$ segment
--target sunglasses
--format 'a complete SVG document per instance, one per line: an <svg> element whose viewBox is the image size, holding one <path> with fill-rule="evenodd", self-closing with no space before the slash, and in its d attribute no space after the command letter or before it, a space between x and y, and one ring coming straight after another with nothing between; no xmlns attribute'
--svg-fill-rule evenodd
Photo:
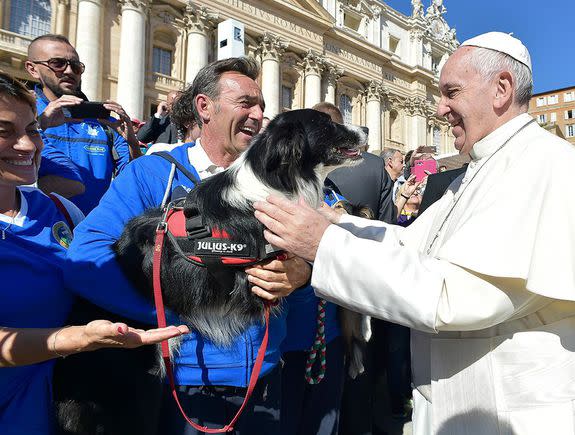
<svg viewBox="0 0 575 435"><path fill-rule="evenodd" d="M85 69L85 65L81 62L73 59L57 58L53 58L43 61L32 61L32 63L37 64L41 64L46 66L56 73L60 73L65 71L69 64L72 70L76 74L82 74Z"/></svg>

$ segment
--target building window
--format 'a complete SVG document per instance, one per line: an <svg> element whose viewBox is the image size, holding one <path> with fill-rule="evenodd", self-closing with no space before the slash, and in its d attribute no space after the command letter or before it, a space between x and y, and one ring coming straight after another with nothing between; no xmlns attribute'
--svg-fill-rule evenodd
<svg viewBox="0 0 575 435"><path fill-rule="evenodd" d="M546 123L546 114L541 114L539 115L538 116L538 121L541 125L542 124Z"/></svg>
<svg viewBox="0 0 575 435"><path fill-rule="evenodd" d="M292 87L288 86L282 85L282 106L284 110L291 110L292 108L293 96L293 91Z"/></svg>
<svg viewBox="0 0 575 435"><path fill-rule="evenodd" d="M31 37L36 37L50 33L51 27L51 9L50 0L11 0L10 7L10 20L9 31Z"/></svg>
<svg viewBox="0 0 575 435"><path fill-rule="evenodd" d="M345 13L344 16L344 26L357 32L359 32L361 23L361 16L359 16L353 15L349 13Z"/></svg>
<svg viewBox="0 0 575 435"><path fill-rule="evenodd" d="M536 106L538 107L546 105L546 97L538 97L536 101Z"/></svg>
<svg viewBox="0 0 575 435"><path fill-rule="evenodd" d="M153 47L153 72L159 73L167 76L171 76L172 58L172 51L157 47Z"/></svg>
<svg viewBox="0 0 575 435"><path fill-rule="evenodd" d="M547 97L547 101L549 105L554 104L558 104L558 96L556 93L555 95L551 95Z"/></svg>
<svg viewBox="0 0 575 435"><path fill-rule="evenodd" d="M575 110L571 109L573 110L566 110L565 113L565 119L571 119L575 118Z"/></svg>
<svg viewBox="0 0 575 435"><path fill-rule="evenodd" d="M557 121L557 114L554 112L550 114L550 122L554 123L555 122Z"/></svg>
<svg viewBox="0 0 575 435"><path fill-rule="evenodd" d="M339 108L343 116L344 124L351 124L352 122L352 104L351 99L348 95L344 94L340 95Z"/></svg>
<svg viewBox="0 0 575 435"><path fill-rule="evenodd" d="M389 51L390 51L395 54L399 55L400 39L390 35L389 38Z"/></svg>
<svg viewBox="0 0 575 435"><path fill-rule="evenodd" d="M568 137L575 137L575 124L570 124L572 125L567 125L565 129L565 136Z"/></svg>
<svg viewBox="0 0 575 435"><path fill-rule="evenodd" d="M564 102L570 102L575 101L575 91L571 91L569 92L565 92L564 95Z"/></svg>

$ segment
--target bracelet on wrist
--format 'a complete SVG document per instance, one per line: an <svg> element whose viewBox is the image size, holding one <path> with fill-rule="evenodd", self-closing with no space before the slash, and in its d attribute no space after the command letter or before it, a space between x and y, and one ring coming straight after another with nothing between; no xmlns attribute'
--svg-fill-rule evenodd
<svg viewBox="0 0 575 435"><path fill-rule="evenodd" d="M401 192L400 196L407 200L411 197L409 196L407 196L402 193Z"/></svg>
<svg viewBox="0 0 575 435"><path fill-rule="evenodd" d="M71 326L71 324L60 329L54 334L52 342L52 352L59 357L64 358L68 355L61 354L58 350L57 351L56 344L57 338L59 333L65 329L70 328Z"/></svg>

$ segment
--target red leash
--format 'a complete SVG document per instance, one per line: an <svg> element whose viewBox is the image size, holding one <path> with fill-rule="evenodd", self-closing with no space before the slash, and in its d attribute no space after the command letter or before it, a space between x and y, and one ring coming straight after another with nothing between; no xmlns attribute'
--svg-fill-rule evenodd
<svg viewBox="0 0 575 435"><path fill-rule="evenodd" d="M266 302L265 309L265 333L258 351L244 400L238 411L228 425L218 429L214 429L199 425L193 421L187 416L180 403L176 391L172 366L169 353L168 341L164 340L161 344L162 354L173 397L186 421L197 430L207 433L223 433L232 431L254 390L261 370L268 342L269 322L270 305ZM161 270L161 258L167 226L166 222L161 222L156 231L155 245L153 259L153 278L154 298L156 307L158 328L162 328L166 327L166 321L161 286L160 272Z"/></svg>

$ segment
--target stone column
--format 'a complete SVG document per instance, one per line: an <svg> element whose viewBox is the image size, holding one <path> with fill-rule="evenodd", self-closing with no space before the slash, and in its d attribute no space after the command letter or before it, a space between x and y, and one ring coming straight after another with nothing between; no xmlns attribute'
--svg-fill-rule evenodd
<svg viewBox="0 0 575 435"><path fill-rule="evenodd" d="M102 10L104 0L78 0L77 34L76 35L76 49L79 55L81 61L85 64L86 68L82 76L82 90L90 100L101 100L102 67L102 48L101 44L102 34Z"/></svg>
<svg viewBox="0 0 575 435"><path fill-rule="evenodd" d="M58 0L57 4L56 19L56 33L62 35L66 35L68 27L68 20L70 0Z"/></svg>
<svg viewBox="0 0 575 435"><path fill-rule="evenodd" d="M280 59L289 43L283 41L278 37L270 33L265 32L257 49L262 63L262 91L265 103L265 115L271 119L279 113L281 109L281 82Z"/></svg>
<svg viewBox="0 0 575 435"><path fill-rule="evenodd" d="M410 60L413 65L423 66L423 31L418 28L413 28L410 32Z"/></svg>
<svg viewBox="0 0 575 435"><path fill-rule="evenodd" d="M410 133L407 138L407 143L408 149L414 149L419 146L423 146L428 145L427 140L427 115L429 111L428 108L429 104L425 98L419 96L415 97L409 97L405 103L405 109L409 118L407 131Z"/></svg>
<svg viewBox="0 0 575 435"><path fill-rule="evenodd" d="M321 56L309 50L303 60L299 65L303 69L304 75L304 84L305 88L304 105L305 108L310 108L321 101L321 74L323 67L324 60Z"/></svg>
<svg viewBox="0 0 575 435"><path fill-rule="evenodd" d="M385 96L385 92L381 82L375 81L371 81L368 85L365 91L366 99L366 125L369 129L369 133L368 142L370 150L379 150L383 149L381 130L382 132L382 115L381 111L382 103L381 99Z"/></svg>
<svg viewBox="0 0 575 435"><path fill-rule="evenodd" d="M122 105L127 114L131 117L142 119L143 112L145 77L145 36L146 16L149 5L149 0L118 0L121 7L121 28L118 82L117 93L117 102Z"/></svg>
<svg viewBox="0 0 575 435"><path fill-rule="evenodd" d="M209 33L215 26L219 15L211 13L204 7L197 7L190 3L187 3L183 20L187 33L187 51L185 79L187 84L191 83L200 69L204 66L208 64L209 48Z"/></svg>
<svg viewBox="0 0 575 435"><path fill-rule="evenodd" d="M336 101L336 93L337 83L339 79L343 76L344 70L335 66L330 64L326 66L324 77L325 88L324 101L328 102L337 106L338 104Z"/></svg>

